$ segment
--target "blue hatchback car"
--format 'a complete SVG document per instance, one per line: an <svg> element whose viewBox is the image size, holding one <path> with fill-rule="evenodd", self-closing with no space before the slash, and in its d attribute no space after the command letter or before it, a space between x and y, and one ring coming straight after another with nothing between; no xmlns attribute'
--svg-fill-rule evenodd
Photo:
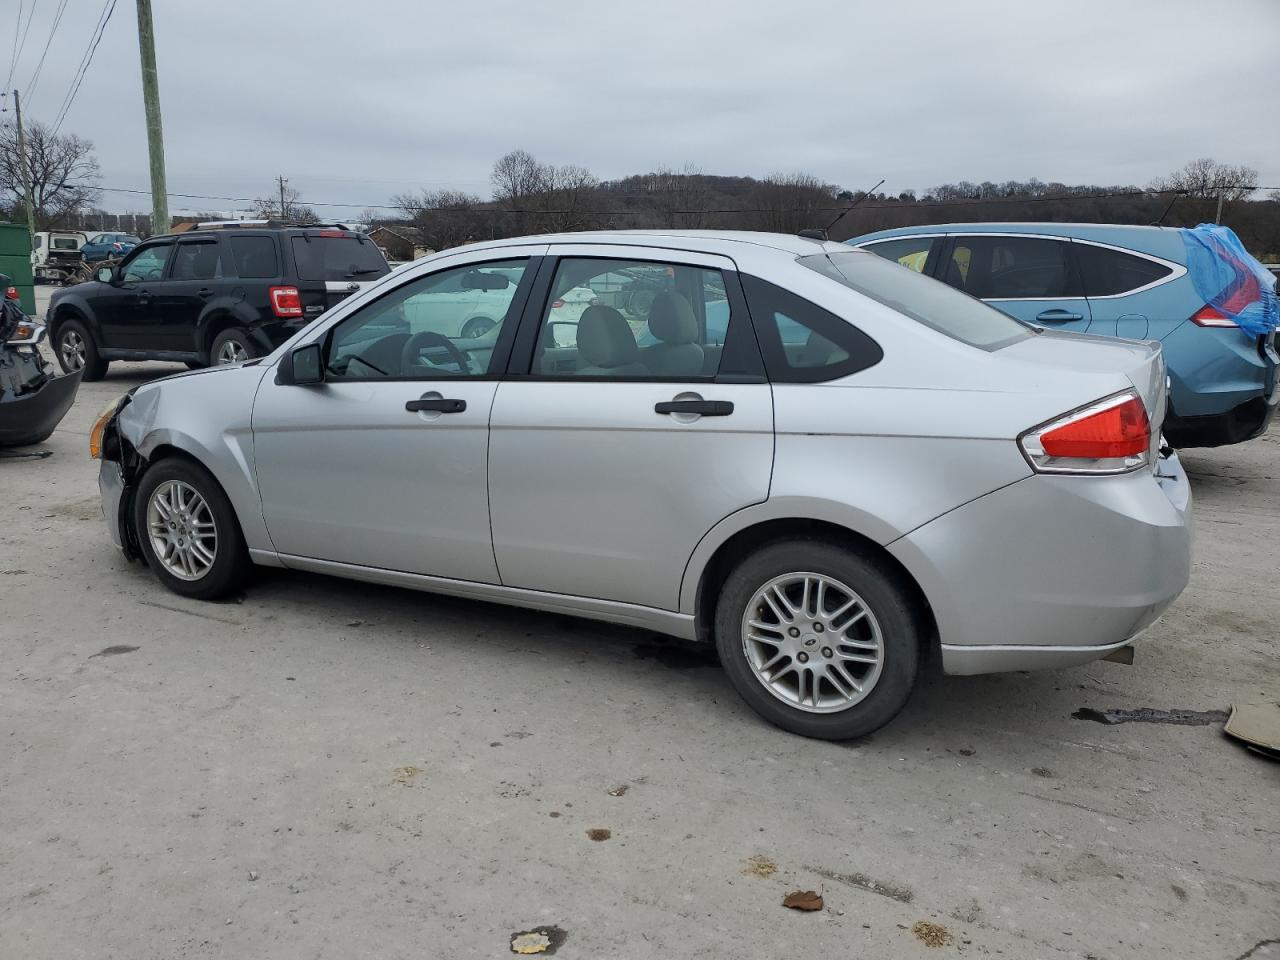
<svg viewBox="0 0 1280 960"><path fill-rule="evenodd" d="M1246 441L1264 432L1278 407L1276 332L1254 337L1205 302L1189 276L1187 246L1182 228L1092 224L1032 223L971 223L900 228L863 235L848 242L950 284L1023 321L1043 327L1133 339L1161 340L1171 383L1168 415L1163 428L1167 441L1175 447L1212 446Z"/></svg>

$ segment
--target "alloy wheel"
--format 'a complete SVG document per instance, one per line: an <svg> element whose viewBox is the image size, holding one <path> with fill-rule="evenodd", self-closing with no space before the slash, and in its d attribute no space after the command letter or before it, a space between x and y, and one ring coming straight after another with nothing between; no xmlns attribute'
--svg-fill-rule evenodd
<svg viewBox="0 0 1280 960"><path fill-rule="evenodd" d="M86 345L82 336L75 330L68 330L60 337L59 348L65 366L68 371L75 371L84 367L86 358Z"/></svg>
<svg viewBox="0 0 1280 960"><path fill-rule="evenodd" d="M194 487L180 480L169 480L156 487L149 499L147 509L147 527L150 544L156 557L169 573L182 580L196 581L208 574L216 559L218 546L218 534L212 511L204 498Z"/></svg>
<svg viewBox="0 0 1280 960"><path fill-rule="evenodd" d="M238 341L233 339L228 339L220 345L215 358L215 363L221 365L240 363L249 359L248 353L244 346Z"/></svg>
<svg viewBox="0 0 1280 960"><path fill-rule="evenodd" d="M759 682L778 699L805 712L824 714L848 709L866 698L875 687L884 666L883 634L872 610L854 590L832 577L812 572L794 572L775 577L759 588L747 604L741 627L743 650L748 664Z"/></svg>

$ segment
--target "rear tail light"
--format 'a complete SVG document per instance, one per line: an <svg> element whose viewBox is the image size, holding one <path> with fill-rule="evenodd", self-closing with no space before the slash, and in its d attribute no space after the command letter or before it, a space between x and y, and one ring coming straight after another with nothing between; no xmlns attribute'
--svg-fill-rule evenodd
<svg viewBox="0 0 1280 960"><path fill-rule="evenodd" d="M1151 427L1145 407L1136 393L1128 391L1100 401L1032 429L1019 438L1019 444L1033 469L1041 473L1112 474L1130 472L1150 463Z"/></svg>
<svg viewBox="0 0 1280 960"><path fill-rule="evenodd" d="M565 305L565 301L562 299L555 299L551 305L553 309L562 309Z"/></svg>
<svg viewBox="0 0 1280 960"><path fill-rule="evenodd" d="M15 285L9 285L5 291L5 299L20 300L20 295Z"/></svg>
<svg viewBox="0 0 1280 960"><path fill-rule="evenodd" d="M1238 326L1236 322L1227 317L1211 306L1205 305L1190 318L1193 323L1201 327L1224 328L1234 328Z"/></svg>
<svg viewBox="0 0 1280 960"><path fill-rule="evenodd" d="M277 317L286 318L303 316L303 309L298 289L294 286L274 286L269 289L270 302L273 312Z"/></svg>

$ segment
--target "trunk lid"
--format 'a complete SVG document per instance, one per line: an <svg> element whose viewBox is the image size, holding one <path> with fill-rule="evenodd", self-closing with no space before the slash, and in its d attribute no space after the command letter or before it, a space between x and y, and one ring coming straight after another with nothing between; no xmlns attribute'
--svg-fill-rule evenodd
<svg viewBox="0 0 1280 960"><path fill-rule="evenodd" d="M1161 347L1157 341L1129 341L1086 334L1046 331L1001 349L1000 354L1011 359L1079 373L1082 380L1098 379L1100 387L1104 378L1121 372L1141 398L1151 423L1153 443L1158 444L1167 404L1167 378ZM1082 402L1102 399L1100 395L1082 398Z"/></svg>

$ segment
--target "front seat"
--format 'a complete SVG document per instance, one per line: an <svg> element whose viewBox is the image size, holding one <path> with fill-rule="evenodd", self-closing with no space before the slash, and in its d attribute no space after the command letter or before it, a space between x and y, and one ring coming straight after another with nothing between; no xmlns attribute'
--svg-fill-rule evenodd
<svg viewBox="0 0 1280 960"><path fill-rule="evenodd" d="M655 298L648 314L648 329L659 342L646 348L643 353L643 361L654 376L678 377L698 376L702 374L704 362L704 351L699 342L700 332L696 317L689 303L682 295L671 292L661 292Z"/></svg>
<svg viewBox="0 0 1280 960"><path fill-rule="evenodd" d="M580 365L576 374L584 376L645 376L649 371L639 360L639 349L630 326L619 311L611 307L596 305L587 308L580 317L576 334Z"/></svg>

